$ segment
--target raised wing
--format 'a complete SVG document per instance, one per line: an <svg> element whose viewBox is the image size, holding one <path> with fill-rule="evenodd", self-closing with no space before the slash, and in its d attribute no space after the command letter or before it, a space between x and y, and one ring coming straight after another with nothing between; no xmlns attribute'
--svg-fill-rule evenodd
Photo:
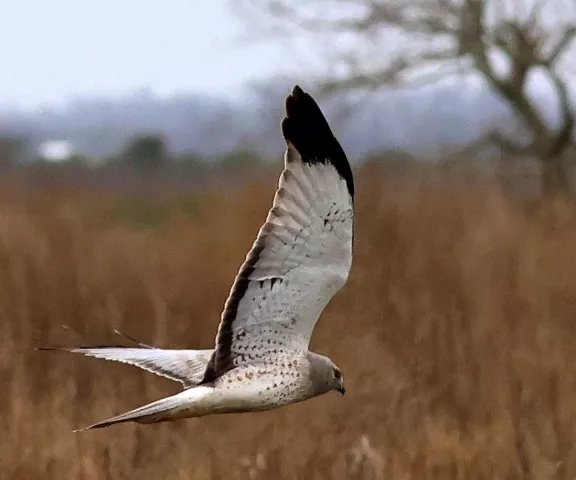
<svg viewBox="0 0 576 480"><path fill-rule="evenodd" d="M117 346L104 346L102 347L40 348L42 350L58 350L85 354L83 355L129 364L181 383L187 388L197 385L202 380L208 363L214 350L185 350L150 348L137 348Z"/></svg>
<svg viewBox="0 0 576 480"><path fill-rule="evenodd" d="M285 164L271 209L235 280L223 311L216 339L216 348L208 365L203 382L209 382L236 365L279 353L286 349L306 350L318 318L332 297L346 283L352 260L354 183L351 169L345 154L314 99L296 86L286 100L286 115L282 122L282 130L287 146Z"/></svg>

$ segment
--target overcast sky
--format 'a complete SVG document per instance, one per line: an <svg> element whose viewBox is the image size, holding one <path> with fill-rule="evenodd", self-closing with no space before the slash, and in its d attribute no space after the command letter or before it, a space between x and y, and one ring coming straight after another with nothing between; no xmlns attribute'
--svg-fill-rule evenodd
<svg viewBox="0 0 576 480"><path fill-rule="evenodd" d="M120 95L148 87L162 94L185 91L201 91L209 93L219 93L239 88L246 81L278 71L286 59L286 52L268 43L250 46L241 44L236 40L246 27L227 9L223 0L100 0L96 1L60 0L0 0L0 107L17 106L29 107L44 104L54 104L79 96L90 94Z"/></svg>
<svg viewBox="0 0 576 480"><path fill-rule="evenodd" d="M245 82L288 71L307 75L311 58L304 58L312 49L277 41L263 40L249 44L237 41L241 35L253 29L229 10L232 0L0 0L0 109L14 106L29 107L60 104L70 99L92 95L119 96L147 88L162 95L190 91L237 96Z"/></svg>

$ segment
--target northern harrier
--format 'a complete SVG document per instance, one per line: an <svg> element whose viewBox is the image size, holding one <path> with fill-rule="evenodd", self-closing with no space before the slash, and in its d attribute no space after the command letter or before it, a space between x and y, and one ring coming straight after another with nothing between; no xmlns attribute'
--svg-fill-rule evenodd
<svg viewBox="0 0 576 480"><path fill-rule="evenodd" d="M286 100L286 113L281 125L286 144L285 165L268 216L236 277L222 313L214 350L187 350L117 347L79 347L61 349L95 357L127 363L183 383L183 391L86 428L99 428L130 421L146 424L220 413L261 411L305 400L335 390L345 394L343 376L331 359L308 350L309 342L316 322L330 300L347 280L352 261L354 180L346 155L333 134L320 108L311 96L295 86Z"/></svg>

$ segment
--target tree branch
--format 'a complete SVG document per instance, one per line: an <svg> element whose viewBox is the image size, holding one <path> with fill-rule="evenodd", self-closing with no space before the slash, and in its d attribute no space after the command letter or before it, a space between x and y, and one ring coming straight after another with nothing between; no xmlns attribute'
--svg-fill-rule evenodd
<svg viewBox="0 0 576 480"><path fill-rule="evenodd" d="M563 34L548 56L542 61L551 68L560 56L562 56L569 46L574 38L576 38L576 24L567 29Z"/></svg>
<svg viewBox="0 0 576 480"><path fill-rule="evenodd" d="M531 144L525 145L520 144L515 142L505 135L498 131L495 130L488 133L486 137L489 141L497 145L506 153L512 156L516 156L527 155L533 151L533 147Z"/></svg>
<svg viewBox="0 0 576 480"><path fill-rule="evenodd" d="M338 78L327 78L324 83L326 92L332 92L338 90L352 90L367 89L374 90L383 87L399 84L400 77L412 71L425 69L427 64L436 66L434 75L429 75L428 80L433 79L432 83L445 77L446 72L442 71L442 67L450 67L453 73L457 72L461 74L465 71L469 71L470 67L461 62L454 64L450 62L457 58L457 52L448 48L442 51L431 52L427 51L417 54L398 56L390 61L384 66L376 70L368 70L361 67L352 70L351 74ZM438 69L444 74L440 76Z"/></svg>
<svg viewBox="0 0 576 480"><path fill-rule="evenodd" d="M558 95L559 107L561 111L561 127L552 140L550 145L549 156L555 157L561 154L573 141L573 137L576 120L576 114L570 100L567 84L561 80L559 76L555 70L550 69L549 74Z"/></svg>
<svg viewBox="0 0 576 480"><path fill-rule="evenodd" d="M405 33L440 34L453 34L457 33L459 23L456 9L447 1L440 1L435 6L431 0L427 3L416 5L399 2L381 3L372 2L365 16L361 20L346 24L350 28L361 32L384 26L400 26Z"/></svg>
<svg viewBox="0 0 576 480"><path fill-rule="evenodd" d="M332 41L318 44L329 46L325 53L338 75L324 77L322 91L349 90L373 91L383 87L403 85L435 69L430 78L437 82L444 75L451 75L475 69L509 107L531 136L527 145L520 144L500 133L492 133L491 138L505 150L514 154L535 153L544 156L559 156L571 141L575 124L574 106L570 102L568 87L555 70L557 62L569 49L576 35L576 23L564 20L573 18L575 7L566 3L566 12L561 12L551 0L533 0L528 6L520 0L505 2L497 0L309 0L256 0L253 4L298 28L313 34L327 34ZM527 79L534 66L547 69L559 99L561 122L559 129L552 129L531 100L526 88ZM510 74L502 78L492 60L495 50L505 55L510 65ZM556 25L545 24L550 8L557 19ZM395 47L395 55L388 54Z"/></svg>

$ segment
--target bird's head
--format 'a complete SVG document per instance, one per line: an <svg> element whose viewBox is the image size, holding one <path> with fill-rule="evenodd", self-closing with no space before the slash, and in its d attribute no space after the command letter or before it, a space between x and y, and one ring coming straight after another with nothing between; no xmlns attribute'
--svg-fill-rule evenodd
<svg viewBox="0 0 576 480"><path fill-rule="evenodd" d="M340 369L327 357L309 352L310 368L310 374L312 385L315 395L319 395L334 390L339 392L343 395L346 392L343 375Z"/></svg>

